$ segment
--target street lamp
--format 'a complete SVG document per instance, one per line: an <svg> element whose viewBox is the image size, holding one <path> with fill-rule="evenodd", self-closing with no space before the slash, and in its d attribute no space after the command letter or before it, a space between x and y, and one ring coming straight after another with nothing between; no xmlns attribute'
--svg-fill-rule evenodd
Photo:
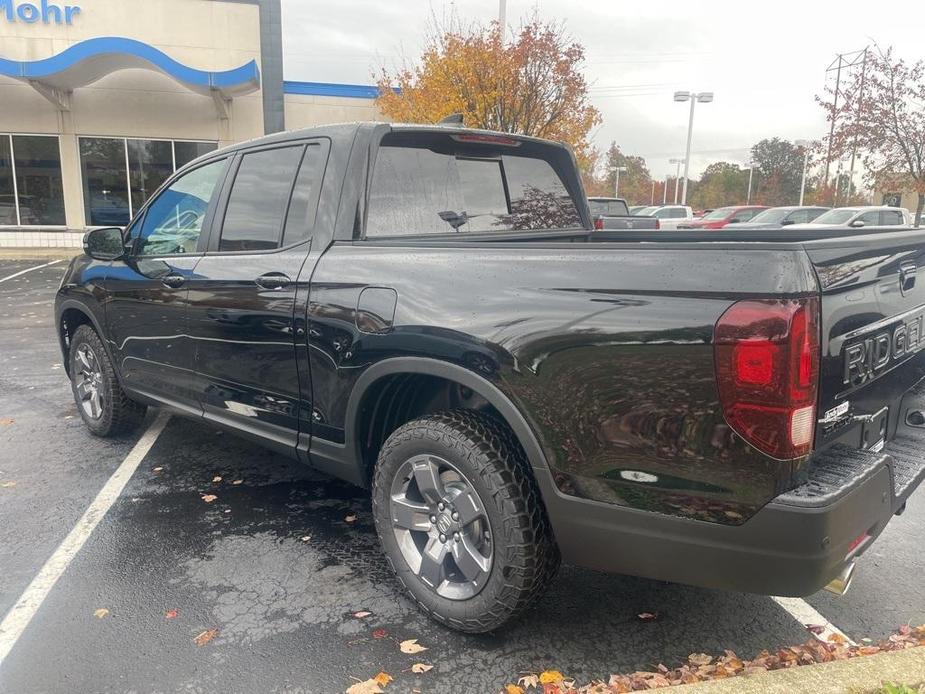
<svg viewBox="0 0 925 694"><path fill-rule="evenodd" d="M754 162L748 161L749 167L748 169L749 173L747 192L746 205L750 204L750 200L752 188Z"/></svg>
<svg viewBox="0 0 925 694"><path fill-rule="evenodd" d="M797 146L802 147L804 151L803 164L801 179L800 195L799 200L799 205L803 207L804 201L805 183L808 164L808 156L812 142L807 140L796 140L795 143Z"/></svg>
<svg viewBox="0 0 925 694"><path fill-rule="evenodd" d="M619 189L620 173L622 172L624 173L628 171L627 167L623 166L615 166L615 193L614 197L619 197Z"/></svg>
<svg viewBox="0 0 925 694"><path fill-rule="evenodd" d="M713 92L702 92L698 93L689 91L675 91L673 99L677 102L683 102L690 101L690 109L686 151L684 173L684 182L681 205L686 205L686 199L688 187L688 182L689 166L695 105L697 102L704 103L709 103L713 101L714 97Z"/></svg>
<svg viewBox="0 0 925 694"><path fill-rule="evenodd" d="M675 190L674 193L674 204L677 205L678 203L678 191L680 171L680 164L685 162L685 159L677 158L670 158L668 163L676 164Z"/></svg>

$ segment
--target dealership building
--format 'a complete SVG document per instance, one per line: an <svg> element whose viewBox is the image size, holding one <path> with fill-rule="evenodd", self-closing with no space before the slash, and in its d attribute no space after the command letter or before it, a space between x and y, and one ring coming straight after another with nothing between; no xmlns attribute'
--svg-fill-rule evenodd
<svg viewBox="0 0 925 694"><path fill-rule="evenodd" d="M376 86L287 81L283 76L280 0L77 0L73 2L50 0L0 0L0 246L79 246L83 231L90 226L122 226L171 173L198 155L226 145L278 131L326 123L377 119Z"/></svg>

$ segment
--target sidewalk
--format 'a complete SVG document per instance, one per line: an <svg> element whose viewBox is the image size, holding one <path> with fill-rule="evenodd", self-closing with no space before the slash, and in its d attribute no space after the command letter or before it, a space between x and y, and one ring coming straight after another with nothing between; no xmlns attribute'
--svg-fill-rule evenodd
<svg viewBox="0 0 925 694"><path fill-rule="evenodd" d="M673 687L665 690L671 694L793 694L798 693L827 694L865 694L880 691L884 683L903 684L913 687L925 685L925 647L916 647L904 650L819 664L791 668Z"/></svg>

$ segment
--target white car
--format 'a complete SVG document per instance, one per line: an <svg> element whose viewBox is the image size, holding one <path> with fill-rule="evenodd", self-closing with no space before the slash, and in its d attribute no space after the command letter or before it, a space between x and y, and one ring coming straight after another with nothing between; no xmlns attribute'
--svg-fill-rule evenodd
<svg viewBox="0 0 925 694"><path fill-rule="evenodd" d="M641 210L636 214L639 216L650 216L659 219L660 223L660 229L664 230L667 229L671 230L676 229L679 223L693 219L693 212L691 207L678 205L666 205L662 206L654 206Z"/></svg>
<svg viewBox="0 0 925 694"><path fill-rule="evenodd" d="M806 229L832 227L860 227L871 226L875 227L884 226L911 226L910 213L902 208L883 206L858 206L832 209L816 218L814 222L790 225L787 229Z"/></svg>

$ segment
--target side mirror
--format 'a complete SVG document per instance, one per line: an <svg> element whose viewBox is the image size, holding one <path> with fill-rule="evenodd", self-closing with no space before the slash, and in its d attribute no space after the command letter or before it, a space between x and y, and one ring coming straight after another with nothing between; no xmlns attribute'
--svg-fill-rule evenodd
<svg viewBox="0 0 925 694"><path fill-rule="evenodd" d="M849 226L856 228L864 227L865 226L865 222L859 219L858 219L851 222Z"/></svg>
<svg viewBox="0 0 925 694"><path fill-rule="evenodd" d="M92 258L99 260L115 260L122 257L125 253L122 230L116 227L92 229L84 235L83 244L84 252Z"/></svg>

